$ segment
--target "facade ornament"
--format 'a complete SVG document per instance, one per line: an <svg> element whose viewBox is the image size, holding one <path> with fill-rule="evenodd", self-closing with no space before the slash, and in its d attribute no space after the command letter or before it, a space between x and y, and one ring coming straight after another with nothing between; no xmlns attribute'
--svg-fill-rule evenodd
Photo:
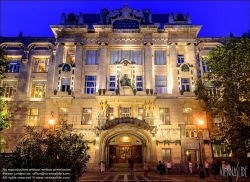
<svg viewBox="0 0 250 182"><path fill-rule="evenodd" d="M153 114L154 106L153 102L150 102L146 103L145 101L144 107L143 105L145 117L153 117Z"/></svg>
<svg viewBox="0 0 250 182"><path fill-rule="evenodd" d="M102 101L98 103L98 117L106 117L107 115L107 113L109 106L107 103L107 101L103 103Z"/></svg>
<svg viewBox="0 0 250 182"><path fill-rule="evenodd" d="M131 86L131 79L129 79L127 74L125 74L121 80L120 82L121 86Z"/></svg>

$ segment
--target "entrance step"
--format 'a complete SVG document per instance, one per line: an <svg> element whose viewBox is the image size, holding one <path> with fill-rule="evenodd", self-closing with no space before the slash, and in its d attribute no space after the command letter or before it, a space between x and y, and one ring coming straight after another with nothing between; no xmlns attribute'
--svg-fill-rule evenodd
<svg viewBox="0 0 250 182"><path fill-rule="evenodd" d="M106 171L113 172L128 172L130 171L129 164L127 163L113 163L112 165L111 163L111 167ZM134 171L136 172L140 172L144 171L141 163L135 163L134 166Z"/></svg>

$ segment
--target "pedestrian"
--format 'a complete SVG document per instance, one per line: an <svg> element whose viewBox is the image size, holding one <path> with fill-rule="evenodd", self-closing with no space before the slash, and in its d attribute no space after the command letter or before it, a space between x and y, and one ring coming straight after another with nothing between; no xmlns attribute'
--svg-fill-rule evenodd
<svg viewBox="0 0 250 182"><path fill-rule="evenodd" d="M229 180L229 182L232 182L232 178L231 167L229 163L227 162L226 161L225 166L226 174Z"/></svg>
<svg viewBox="0 0 250 182"><path fill-rule="evenodd" d="M148 175L148 164L145 160L144 165L144 176L147 177Z"/></svg>
<svg viewBox="0 0 250 182"><path fill-rule="evenodd" d="M172 166L170 162L168 160L167 164L167 168L168 174L171 174L171 168Z"/></svg>
<svg viewBox="0 0 250 182"><path fill-rule="evenodd" d="M202 162L200 162L199 166L200 178L205 178L204 168Z"/></svg>
<svg viewBox="0 0 250 182"><path fill-rule="evenodd" d="M103 173L105 169L105 165L103 161L102 160L99 164L99 169L101 175Z"/></svg>
<svg viewBox="0 0 250 182"><path fill-rule="evenodd" d="M212 162L212 168L214 179L216 179L217 174L218 176L219 167L215 160Z"/></svg>
<svg viewBox="0 0 250 182"><path fill-rule="evenodd" d="M130 175L134 175L134 164L133 159L130 158L129 161L130 171Z"/></svg>
<svg viewBox="0 0 250 182"><path fill-rule="evenodd" d="M159 176L159 181L162 182L162 175L164 171L164 168L165 164L164 163L162 164L160 160L159 163L157 166L157 168Z"/></svg>
<svg viewBox="0 0 250 182"><path fill-rule="evenodd" d="M207 177L210 177L209 170L209 165L207 161L205 161L205 170Z"/></svg>
<svg viewBox="0 0 250 182"><path fill-rule="evenodd" d="M164 161L162 162L163 172L162 170L163 174L166 174L166 169L167 169Z"/></svg>
<svg viewBox="0 0 250 182"><path fill-rule="evenodd" d="M191 176L192 172L192 164L190 160L188 163L188 172Z"/></svg>

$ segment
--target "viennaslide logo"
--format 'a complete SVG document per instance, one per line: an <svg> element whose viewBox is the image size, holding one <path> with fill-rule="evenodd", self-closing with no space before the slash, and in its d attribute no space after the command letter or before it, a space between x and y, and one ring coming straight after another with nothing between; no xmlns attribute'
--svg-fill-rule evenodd
<svg viewBox="0 0 250 182"><path fill-rule="evenodd" d="M238 161L237 166L232 166L229 168L228 168L225 166L224 168L220 167L220 175L223 176L236 176L236 181L237 181L239 177L248 177L247 174L248 166L239 166L239 162Z"/></svg>

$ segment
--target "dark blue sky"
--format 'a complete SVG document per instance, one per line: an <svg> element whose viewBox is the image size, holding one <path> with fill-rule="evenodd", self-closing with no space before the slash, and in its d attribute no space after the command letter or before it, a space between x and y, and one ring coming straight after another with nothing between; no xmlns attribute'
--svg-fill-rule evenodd
<svg viewBox="0 0 250 182"><path fill-rule="evenodd" d="M236 36L240 36L245 32L250 31L250 12L249 14L250 4L248 0L231 0L225 1L207 0L201 1L197 0L191 1L183 0L185 1L170 1L166 0L156 1L145 1L140 0L128 1L117 1L113 0L99 1L95 0L91 1L66 1L68 0L60 1L50 1L46 0L33 2L28 0L24 1L19 1L2 1L1 4L0 36L17 36L22 30L23 36L38 36L42 37L47 36L54 36L49 26L50 25L59 24L62 12L68 13L73 12L79 15L79 12L86 13L99 13L101 8L108 8L109 10L122 8L126 3L133 9L137 9L141 10L145 8L150 8L152 13L168 13L172 12L176 14L181 11L184 15L189 12L191 16L194 25L202 25L202 28L199 34L199 37L212 37L229 36L230 31Z"/></svg>

